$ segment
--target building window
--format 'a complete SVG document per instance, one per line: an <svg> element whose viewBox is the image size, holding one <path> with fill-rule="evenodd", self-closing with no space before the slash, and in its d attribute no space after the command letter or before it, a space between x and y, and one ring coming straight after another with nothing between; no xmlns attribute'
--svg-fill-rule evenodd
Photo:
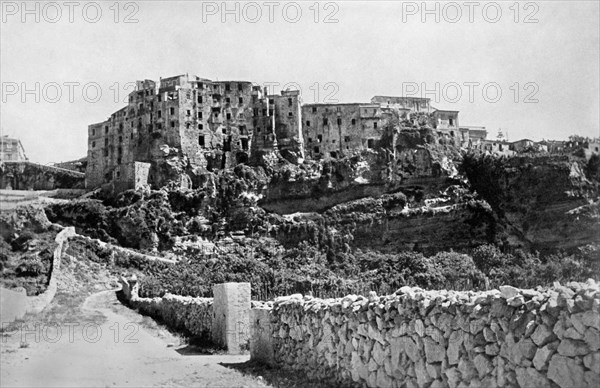
<svg viewBox="0 0 600 388"><path fill-rule="evenodd" d="M226 91L230 91L231 89L230 84L228 83L225 84L225 89Z"/></svg>
<svg viewBox="0 0 600 388"><path fill-rule="evenodd" d="M187 110L186 113L187 116L190 116L191 114L191 110Z"/></svg>
<svg viewBox="0 0 600 388"><path fill-rule="evenodd" d="M328 120L327 118L323 118L323 126L327 126L328 124Z"/></svg>
<svg viewBox="0 0 600 388"><path fill-rule="evenodd" d="M274 99L269 99L269 104L272 105L274 104Z"/></svg>
<svg viewBox="0 0 600 388"><path fill-rule="evenodd" d="M198 124L198 129L202 130L203 128L203 124Z"/></svg>
<svg viewBox="0 0 600 388"><path fill-rule="evenodd" d="M90 144L92 144L92 148L95 148L96 144L96 142L94 141Z"/></svg>
<svg viewBox="0 0 600 388"><path fill-rule="evenodd" d="M96 134L96 130L94 129L96 128L92 129L92 136L95 136Z"/></svg>
<svg viewBox="0 0 600 388"><path fill-rule="evenodd" d="M306 126L309 127L310 127L310 120L307 120L306 122Z"/></svg>
<svg viewBox="0 0 600 388"><path fill-rule="evenodd" d="M316 113L317 111L317 107L312 107L312 113Z"/></svg>
<svg viewBox="0 0 600 388"><path fill-rule="evenodd" d="M230 104L231 100L228 96L226 99L226 103L229 104Z"/></svg>
<svg viewBox="0 0 600 388"><path fill-rule="evenodd" d="M231 113L226 113L226 118L227 120L231 120Z"/></svg>
<svg viewBox="0 0 600 388"><path fill-rule="evenodd" d="M161 123L157 123L157 129L160 130L162 129L162 124Z"/></svg>
<svg viewBox="0 0 600 388"><path fill-rule="evenodd" d="M333 152L330 152L330 156L333 158L337 158L337 153L335 151L331 151Z"/></svg>
<svg viewBox="0 0 600 388"><path fill-rule="evenodd" d="M258 116L258 108L253 108L253 116L256 117Z"/></svg>
<svg viewBox="0 0 600 388"><path fill-rule="evenodd" d="M227 134L227 129L226 128L222 128L222 132L223 134Z"/></svg>
<svg viewBox="0 0 600 388"><path fill-rule="evenodd" d="M377 129L378 125L378 123L376 122L373 123L373 128L376 129Z"/></svg>
<svg viewBox="0 0 600 388"><path fill-rule="evenodd" d="M338 126L342 124L342 119L341 118L337 118L337 124Z"/></svg>
<svg viewBox="0 0 600 388"><path fill-rule="evenodd" d="M267 116L267 109L263 109L262 111L262 115L265 116Z"/></svg>
<svg viewBox="0 0 600 388"><path fill-rule="evenodd" d="M243 97L239 97L238 99L238 103L241 104L243 104Z"/></svg>
<svg viewBox="0 0 600 388"><path fill-rule="evenodd" d="M351 122L352 125L355 125L356 123L356 119L352 119Z"/></svg>
<svg viewBox="0 0 600 388"><path fill-rule="evenodd" d="M344 140L346 143L350 142L350 137L349 136L346 136L345 135Z"/></svg>
<svg viewBox="0 0 600 388"><path fill-rule="evenodd" d="M108 134L109 130L108 126L105 126L105 133Z"/></svg>
<svg viewBox="0 0 600 388"><path fill-rule="evenodd" d="M171 128L175 128L175 121L171 121L170 124Z"/></svg>
<svg viewBox="0 0 600 388"><path fill-rule="evenodd" d="M157 117L160 118L162 117L162 112L163 111L159 110L157 112Z"/></svg>
<svg viewBox="0 0 600 388"><path fill-rule="evenodd" d="M105 147L108 147L108 139L105 139L105 143L104 141L105 144Z"/></svg>
<svg viewBox="0 0 600 388"><path fill-rule="evenodd" d="M119 142L122 143L123 139L123 137L121 136L119 136Z"/></svg>
<svg viewBox="0 0 600 388"><path fill-rule="evenodd" d="M288 117L293 117L293 112L289 112L288 115Z"/></svg>
<svg viewBox="0 0 600 388"><path fill-rule="evenodd" d="M320 154L320 150L318 146L314 147L314 153L318 154L319 152Z"/></svg>
<svg viewBox="0 0 600 388"><path fill-rule="evenodd" d="M261 133L261 128L259 127L257 127L256 131L258 132L256 133Z"/></svg>
<svg viewBox="0 0 600 388"><path fill-rule="evenodd" d="M197 98L197 102L200 104L204 103L203 102L203 98L202 96L198 96Z"/></svg>
<svg viewBox="0 0 600 388"><path fill-rule="evenodd" d="M292 98L288 98L288 106L291 107L292 105Z"/></svg>
<svg viewBox="0 0 600 388"><path fill-rule="evenodd" d="M203 118L203 114L200 110L200 112L198 112L198 119L202 119Z"/></svg>
<svg viewBox="0 0 600 388"><path fill-rule="evenodd" d="M454 126L454 121L451 117L449 120L449 124L450 126Z"/></svg>
<svg viewBox="0 0 600 388"><path fill-rule="evenodd" d="M318 143L321 143L322 141L322 135L318 135L317 138Z"/></svg>
<svg viewBox="0 0 600 388"><path fill-rule="evenodd" d="M312 143L312 138L309 137L308 139L308 143Z"/></svg>
<svg viewBox="0 0 600 388"><path fill-rule="evenodd" d="M238 83L238 91L243 91L243 85L242 83Z"/></svg>
<svg viewBox="0 0 600 388"><path fill-rule="evenodd" d="M200 135L199 138L199 144L201 147L205 147L205 139L204 135Z"/></svg>
<svg viewBox="0 0 600 388"><path fill-rule="evenodd" d="M170 115L174 115L175 114L175 110L174 107L171 107L170 110Z"/></svg>
<svg viewBox="0 0 600 388"><path fill-rule="evenodd" d="M367 148L371 149L374 148L375 141L373 140L375 139L368 139L367 142Z"/></svg>
<svg viewBox="0 0 600 388"><path fill-rule="evenodd" d="M333 139L330 141L334 144L337 142L335 141L337 140Z"/></svg>

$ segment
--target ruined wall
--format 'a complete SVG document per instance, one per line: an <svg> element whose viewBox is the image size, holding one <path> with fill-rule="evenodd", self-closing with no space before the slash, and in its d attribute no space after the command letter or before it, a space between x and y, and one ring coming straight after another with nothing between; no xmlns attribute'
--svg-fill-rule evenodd
<svg viewBox="0 0 600 388"><path fill-rule="evenodd" d="M26 161L19 162L4 162L0 164L0 189L23 190L52 190L60 188L80 189L84 187L85 177L82 173L70 170L49 166L42 165Z"/></svg>
<svg viewBox="0 0 600 388"><path fill-rule="evenodd" d="M269 364L306 373L309 378L346 386L395 387L455 387L459 386L482 387L597 387L600 383L600 285L590 280L586 283L570 283L566 286L556 285L550 289L522 290L507 286L484 292L427 291L405 286L392 295L367 297L350 295L340 299L316 299L298 294L276 299L273 304L251 313L256 326L252 329L251 356Z"/></svg>

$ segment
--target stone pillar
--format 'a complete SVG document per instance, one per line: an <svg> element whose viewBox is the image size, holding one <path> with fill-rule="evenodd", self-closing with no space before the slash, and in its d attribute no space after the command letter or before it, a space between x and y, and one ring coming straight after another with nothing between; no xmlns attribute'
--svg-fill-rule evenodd
<svg viewBox="0 0 600 388"><path fill-rule="evenodd" d="M265 364L272 367L276 366L274 358L273 337L271 322L271 308L254 308L250 311L251 329L250 348L251 360Z"/></svg>
<svg viewBox="0 0 600 388"><path fill-rule="evenodd" d="M213 285L213 312L212 337L214 343L227 349L229 354L236 354L240 353L242 345L247 345L249 338L249 325L250 303L251 292L250 283L225 283Z"/></svg>

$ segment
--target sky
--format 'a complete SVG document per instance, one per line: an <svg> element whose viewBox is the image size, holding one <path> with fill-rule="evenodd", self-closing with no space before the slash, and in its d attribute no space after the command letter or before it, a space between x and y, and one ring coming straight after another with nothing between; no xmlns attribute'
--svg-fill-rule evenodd
<svg viewBox="0 0 600 388"><path fill-rule="evenodd" d="M294 2L280 1L235 2L189 1L110 1L90 2L1 1L0 46L0 81L2 88L0 119L2 134L20 138L30 160L45 164L82 158L87 154L87 125L105 120L110 114L126 105L127 94L132 90L132 81L188 74L216 80L247 80L268 87L271 92L299 88L304 102L367 102L375 95L430 97L435 108L459 111L459 125L485 126L491 138L500 130L510 139L566 139L572 133L596 138L600 133L600 1L469 2L355 1Z"/></svg>

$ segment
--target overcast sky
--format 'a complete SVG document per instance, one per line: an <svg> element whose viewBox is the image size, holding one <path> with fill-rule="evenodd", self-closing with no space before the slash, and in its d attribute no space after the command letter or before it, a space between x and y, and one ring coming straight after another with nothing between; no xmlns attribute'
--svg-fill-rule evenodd
<svg viewBox="0 0 600 388"><path fill-rule="evenodd" d="M285 2L227 3L229 13L225 13L221 2L183 1L138 1L113 5L115 1L79 2L74 6L63 3L28 2L31 13L24 12L21 2L3 2L0 36L0 77L2 84L2 102L0 114L2 133L20 138L30 159L43 163L63 161L84 157L87 151L87 124L103 121L114 111L124 106L130 82L187 73L217 80L249 80L260 84L277 83L276 92L289 82L300 86L304 102L368 102L373 95L419 95L426 90L436 108L460 111L460 125L486 126L492 138L501 127L511 139L563 139L575 133L587 136L599 136L600 31L599 1L555 1L515 2L480 3L472 8L464 3L427 2L428 14L419 2L338 1L334 2Z"/></svg>

